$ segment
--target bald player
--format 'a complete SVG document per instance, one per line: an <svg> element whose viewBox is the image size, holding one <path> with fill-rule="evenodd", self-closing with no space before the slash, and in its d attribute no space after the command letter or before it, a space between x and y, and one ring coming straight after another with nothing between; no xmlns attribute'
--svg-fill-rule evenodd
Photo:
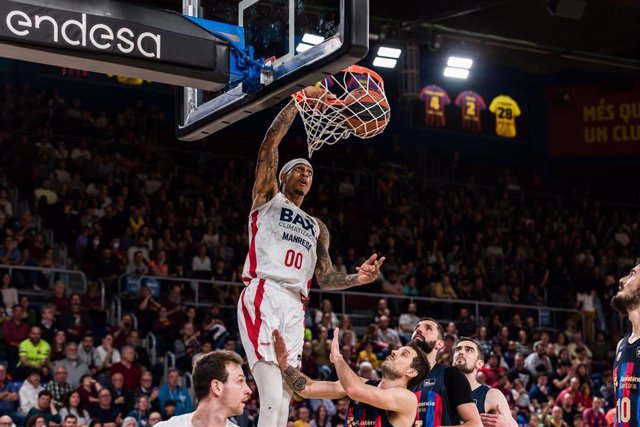
<svg viewBox="0 0 640 427"><path fill-rule="evenodd" d="M499 427L517 427L517 423L511 415L511 411L505 397L501 391L478 382L476 378L479 370L484 366L484 353L481 346L476 340L461 336L454 350L453 365L459 369L464 373L468 380L472 390L472 397L480 415L484 426Z"/></svg>
<svg viewBox="0 0 640 427"><path fill-rule="evenodd" d="M377 279L384 259L374 254L358 268L356 274L344 274L334 270L328 251L330 242L328 229L322 222L302 211L301 206L313 183L314 171L309 161L302 158L290 160L277 172L279 160L278 147L298 112L292 100L277 116L268 130L260 148L256 168L256 178L252 193L253 203L249 217L249 250L243 272L243 280L246 286L239 299L237 311L240 335L260 397L260 413L258 427L279 427L286 425L292 391L283 382L272 343L272 332L278 329L289 350L289 365L300 367L303 343L305 306L314 273L321 290L339 290L370 283ZM331 95L320 88L311 87L304 90L308 98L320 99Z"/></svg>

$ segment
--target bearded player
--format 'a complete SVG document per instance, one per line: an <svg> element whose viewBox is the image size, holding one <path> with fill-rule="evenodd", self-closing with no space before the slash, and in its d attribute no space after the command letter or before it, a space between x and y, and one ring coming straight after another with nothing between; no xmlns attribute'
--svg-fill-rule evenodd
<svg viewBox="0 0 640 427"><path fill-rule="evenodd" d="M252 191L253 203L249 219L249 250L243 272L243 281L247 284L239 299L237 312L241 338L252 374L255 379L260 397L260 413L258 427L280 427L286 425L292 391L283 381L272 343L272 332L278 329L289 351L289 365L300 367L304 333L304 314L310 286L314 273L321 290L339 290L374 282L385 259L374 254L357 269L357 273L348 275L334 271L328 251L330 238L327 227L318 219L306 214L300 207L311 186L313 179L313 166L305 159L294 159L285 164L278 173L278 147L298 112L292 100L277 116L267 132L259 151L256 169L256 180ZM308 98L321 99L330 95L321 88L310 87L304 90Z"/></svg>
<svg viewBox="0 0 640 427"><path fill-rule="evenodd" d="M499 390L480 383L476 379L478 371L484 366L484 353L481 346L476 340L469 338L461 337L454 350L453 365L462 371L467 378L471 387L473 400L479 412L484 426L487 427L517 427L517 422L513 419L509 405L503 393Z"/></svg>
<svg viewBox="0 0 640 427"><path fill-rule="evenodd" d="M457 368L444 365L436 362L438 352L444 347L444 331L441 325L434 319L427 317L420 320L414 330L413 339L425 341L425 350L431 369L426 379L420 382L413 390L419 401L415 427L427 427L450 426L460 424L467 427L479 427L483 425L480 416L472 398L470 385L463 373Z"/></svg>
<svg viewBox="0 0 640 427"><path fill-rule="evenodd" d="M632 330L618 343L615 357L613 374L615 390L616 408L616 417L614 427L637 427L640 422L640 411L638 382L640 382L640 260L636 260L636 265L628 275L619 280L619 291L611 300L612 307L623 315L627 315L632 326Z"/></svg>

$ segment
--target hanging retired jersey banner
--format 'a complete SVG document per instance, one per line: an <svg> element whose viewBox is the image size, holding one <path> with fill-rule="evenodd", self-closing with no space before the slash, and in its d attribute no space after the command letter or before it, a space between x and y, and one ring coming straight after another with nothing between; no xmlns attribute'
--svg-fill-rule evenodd
<svg viewBox="0 0 640 427"><path fill-rule="evenodd" d="M493 99L489 107L489 111L495 115L496 135L507 138L513 138L517 136L516 122L516 118L522 114L519 106L515 100L509 96L505 95L499 95Z"/></svg>
<svg viewBox="0 0 640 427"><path fill-rule="evenodd" d="M481 116L481 112L487 108L484 100L480 95L475 92L470 90L467 90L460 93L455 100L455 105L459 107L461 111L462 128L474 132L480 132L482 129Z"/></svg>
<svg viewBox="0 0 640 427"><path fill-rule="evenodd" d="M451 103L450 99L446 91L437 85L432 84L424 87L419 94L420 100L423 101L425 109L425 120L427 125L437 127L443 127L446 125L445 112L445 107Z"/></svg>
<svg viewBox="0 0 640 427"><path fill-rule="evenodd" d="M640 81L609 84L560 87L547 88L549 132L549 150L551 156L562 157L586 157L640 155Z"/></svg>

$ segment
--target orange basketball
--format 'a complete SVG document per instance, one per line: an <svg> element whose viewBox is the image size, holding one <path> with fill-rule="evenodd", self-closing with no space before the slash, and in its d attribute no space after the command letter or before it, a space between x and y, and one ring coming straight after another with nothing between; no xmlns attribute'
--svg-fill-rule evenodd
<svg viewBox="0 0 640 427"><path fill-rule="evenodd" d="M382 132L388 123L389 119L389 104L384 94L374 90L368 90L360 89L352 92L345 98L343 114L348 127L353 130L355 135L361 137L367 137L375 135Z"/></svg>

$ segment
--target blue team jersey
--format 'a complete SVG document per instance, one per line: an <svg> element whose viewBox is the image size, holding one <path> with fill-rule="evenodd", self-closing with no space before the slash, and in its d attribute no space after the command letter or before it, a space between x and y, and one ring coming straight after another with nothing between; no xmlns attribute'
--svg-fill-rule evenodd
<svg viewBox="0 0 640 427"><path fill-rule="evenodd" d="M452 420L457 418L455 410L450 407L445 384L444 376L447 366L442 364L436 364L430 371L425 380L412 389L418 398L418 410L414 427L437 427L443 425L453 425Z"/></svg>
<svg viewBox="0 0 640 427"><path fill-rule="evenodd" d="M472 391L472 397L475 404L480 414L485 413L485 403L487 394L491 387L483 384L478 387Z"/></svg>
<svg viewBox="0 0 640 427"><path fill-rule="evenodd" d="M344 427L393 427L388 418L385 411L374 407L368 404L351 400L347 412ZM375 387L381 382L370 380L365 383Z"/></svg>
<svg viewBox="0 0 640 427"><path fill-rule="evenodd" d="M616 354L614 365L613 374L616 402L616 419L614 427L638 427L640 420L640 406L638 403L640 380L640 338L632 344L627 343L630 335L625 336Z"/></svg>

